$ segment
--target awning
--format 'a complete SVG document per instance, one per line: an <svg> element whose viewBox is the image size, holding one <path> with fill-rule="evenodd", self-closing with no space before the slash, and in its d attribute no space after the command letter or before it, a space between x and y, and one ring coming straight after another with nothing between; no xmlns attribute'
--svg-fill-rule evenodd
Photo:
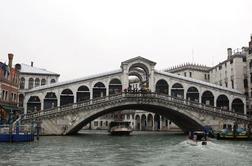
<svg viewBox="0 0 252 166"><path fill-rule="evenodd" d="M2 108L7 112L14 111L18 111L18 112L22 111L22 108L18 107L14 105L2 104L0 104L0 108Z"/></svg>

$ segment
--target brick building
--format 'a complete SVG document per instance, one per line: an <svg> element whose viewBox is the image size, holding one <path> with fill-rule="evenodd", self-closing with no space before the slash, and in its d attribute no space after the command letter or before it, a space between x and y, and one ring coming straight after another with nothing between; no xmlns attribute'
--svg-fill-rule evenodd
<svg viewBox="0 0 252 166"><path fill-rule="evenodd" d="M20 111L18 107L18 100L19 80L19 74L18 70L14 67L12 66L13 60L13 54L8 54L8 58L9 60L8 65L2 62L0 62L0 124L11 123L9 122L13 121L19 112Z"/></svg>

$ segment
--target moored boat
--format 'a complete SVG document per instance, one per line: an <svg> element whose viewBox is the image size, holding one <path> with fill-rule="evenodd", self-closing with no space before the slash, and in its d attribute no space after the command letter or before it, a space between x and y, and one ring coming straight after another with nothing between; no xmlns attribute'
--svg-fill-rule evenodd
<svg viewBox="0 0 252 166"><path fill-rule="evenodd" d="M237 128L235 132L233 130L229 129L224 129L220 131L216 134L216 138L220 140L222 139L225 140L223 139L228 140L248 140L252 138L249 135L248 131L246 131L246 130L242 128Z"/></svg>
<svg viewBox="0 0 252 166"><path fill-rule="evenodd" d="M130 122L122 121L113 121L115 122L111 122L109 128L109 133L112 135L131 135L129 134L133 131L131 127L130 126Z"/></svg>

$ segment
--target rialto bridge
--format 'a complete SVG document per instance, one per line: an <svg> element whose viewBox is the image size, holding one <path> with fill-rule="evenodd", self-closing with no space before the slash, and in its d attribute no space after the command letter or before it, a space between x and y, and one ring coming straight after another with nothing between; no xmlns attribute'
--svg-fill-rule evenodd
<svg viewBox="0 0 252 166"><path fill-rule="evenodd" d="M244 95L238 91L226 88L205 82L165 72L155 70L156 63L147 59L140 57L127 60L121 63L121 69L96 75L40 87L29 90L25 93L24 104L24 111L26 115L22 122L41 121L42 134L53 135L62 135L75 133L91 121L105 114L128 109L143 110L159 114L168 118L185 131L202 128L202 126L209 125L216 129L222 128L223 124L232 124L235 122L242 125L247 125L251 121L246 115L246 99ZM132 77L135 77L133 82L138 81L138 86L136 90L132 83ZM141 88L141 93L137 92Z"/></svg>

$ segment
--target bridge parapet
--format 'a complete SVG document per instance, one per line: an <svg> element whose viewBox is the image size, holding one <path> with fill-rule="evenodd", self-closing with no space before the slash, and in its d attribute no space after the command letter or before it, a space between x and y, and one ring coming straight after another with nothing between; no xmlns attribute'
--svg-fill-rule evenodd
<svg viewBox="0 0 252 166"><path fill-rule="evenodd" d="M76 113L80 111L92 111L93 109L100 108L120 102L128 102L133 101L139 104L151 104L154 102L162 104L171 105L175 106L179 109L186 109L195 112L214 116L228 119L233 120L240 122L252 123L252 119L244 114L240 114L235 112L229 111L214 107L191 101L179 98L177 98L163 94L153 93L120 93L122 94L113 95L100 98L93 99L59 107L56 107L52 109L45 110L30 114L25 115L22 121L24 123L38 120L47 119L64 116L64 115Z"/></svg>

